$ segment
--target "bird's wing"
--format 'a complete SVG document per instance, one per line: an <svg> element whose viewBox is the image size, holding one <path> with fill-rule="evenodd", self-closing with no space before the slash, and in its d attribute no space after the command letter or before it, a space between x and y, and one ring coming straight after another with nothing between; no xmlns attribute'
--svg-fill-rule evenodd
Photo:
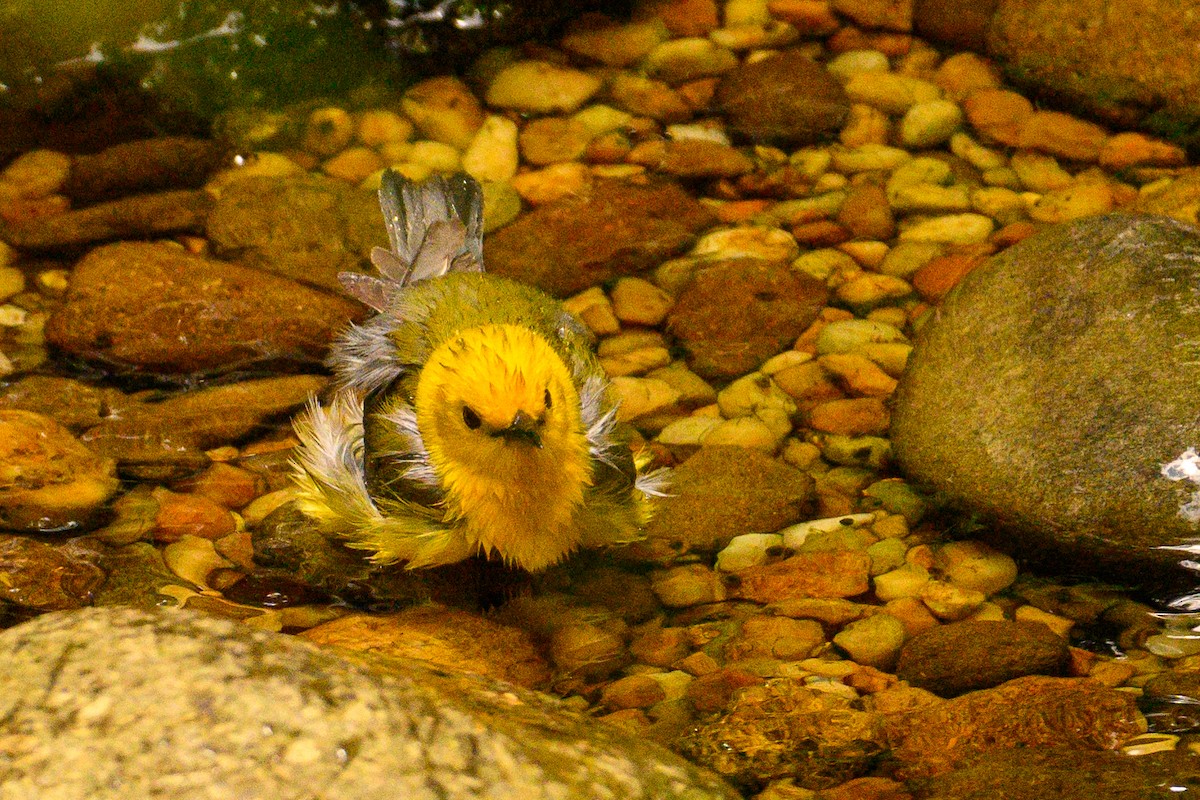
<svg viewBox="0 0 1200 800"><path fill-rule="evenodd" d="M379 192L380 204L395 260L375 264L387 278L405 285L446 273L458 259L458 269L481 271L483 262L482 245L483 196L480 185L468 175L436 176L419 183L407 180L391 169L383 173Z"/></svg>

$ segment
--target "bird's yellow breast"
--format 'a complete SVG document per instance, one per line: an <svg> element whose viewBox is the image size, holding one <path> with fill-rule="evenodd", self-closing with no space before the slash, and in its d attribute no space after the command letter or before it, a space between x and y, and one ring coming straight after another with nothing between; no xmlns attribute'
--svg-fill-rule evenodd
<svg viewBox="0 0 1200 800"><path fill-rule="evenodd" d="M579 534L574 517L592 480L586 435L582 426L579 395L564 361L540 334L519 325L486 325L457 333L435 349L420 372L415 399L417 423L432 466L444 490L446 520L459 525L480 551L495 554L533 570L557 562L578 544Z"/></svg>

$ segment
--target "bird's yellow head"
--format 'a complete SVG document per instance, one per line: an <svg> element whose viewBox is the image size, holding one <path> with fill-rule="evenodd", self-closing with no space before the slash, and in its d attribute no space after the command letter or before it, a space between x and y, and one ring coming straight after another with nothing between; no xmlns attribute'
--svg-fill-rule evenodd
<svg viewBox="0 0 1200 800"><path fill-rule="evenodd" d="M536 562L537 548L557 545L546 539L566 536L591 478L588 443L581 419L580 399L566 364L542 336L524 326L491 324L460 332L435 349L420 372L415 399L417 423L432 466L446 492L448 515L472 527L484 551L495 550L523 563ZM527 558L519 555L528 548L532 552Z"/></svg>

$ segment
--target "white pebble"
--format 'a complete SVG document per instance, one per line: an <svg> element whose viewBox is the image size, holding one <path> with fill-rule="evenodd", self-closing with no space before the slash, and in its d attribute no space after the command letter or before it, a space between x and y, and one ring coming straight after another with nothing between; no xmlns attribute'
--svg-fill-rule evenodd
<svg viewBox="0 0 1200 800"><path fill-rule="evenodd" d="M826 70L834 77L844 83L856 75L871 72L888 72L890 68L889 60L886 54L876 50L852 50L837 55L826 64Z"/></svg>

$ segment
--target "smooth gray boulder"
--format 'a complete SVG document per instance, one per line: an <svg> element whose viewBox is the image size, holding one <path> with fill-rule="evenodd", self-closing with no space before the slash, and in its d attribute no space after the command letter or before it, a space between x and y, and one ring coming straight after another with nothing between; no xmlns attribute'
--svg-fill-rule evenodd
<svg viewBox="0 0 1200 800"><path fill-rule="evenodd" d="M1155 548L1182 544L1200 535L1200 517L1190 506L1197 483L1164 475L1164 464L1188 471L1187 449L1200 446L1200 230L1165 218L1109 215L1049 228L1010 248L967 276L923 328L895 398L891 435L898 463L909 478L953 502L986 526L981 534L1014 555L1054 572L1110 576L1165 590L1175 577L1186 583L1195 578L1176 566L1185 553Z"/></svg>
<svg viewBox="0 0 1200 800"><path fill-rule="evenodd" d="M653 798L733 799L739 796L714 776L659 747L616 728L567 711L552 699L468 673L453 673L413 660L351 660L286 635L257 631L238 622L181 611L106 607L48 614L0 633L0 800L101 800L270 798L274 800L405 800Z"/></svg>

